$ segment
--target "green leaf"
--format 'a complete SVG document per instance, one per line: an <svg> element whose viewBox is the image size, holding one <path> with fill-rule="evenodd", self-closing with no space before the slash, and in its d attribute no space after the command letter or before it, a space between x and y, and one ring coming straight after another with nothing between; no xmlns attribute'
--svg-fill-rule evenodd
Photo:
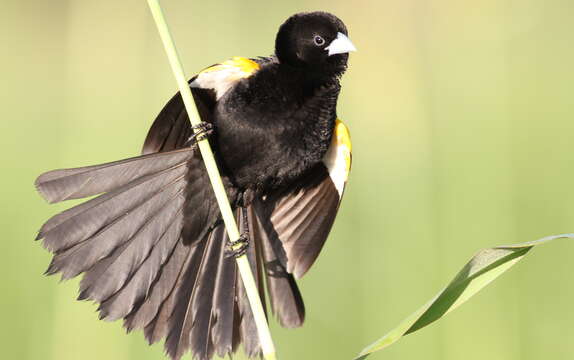
<svg viewBox="0 0 574 360"><path fill-rule="evenodd" d="M454 278L449 285L430 301L403 321L384 336L365 348L355 359L357 360L364 359L372 353L387 347L394 343L406 335L421 329L439 319L462 304L495 279L519 261L535 246L560 238L574 238L574 234L561 234L547 237L534 241L511 245L501 246L482 250L475 254L471 259Z"/></svg>

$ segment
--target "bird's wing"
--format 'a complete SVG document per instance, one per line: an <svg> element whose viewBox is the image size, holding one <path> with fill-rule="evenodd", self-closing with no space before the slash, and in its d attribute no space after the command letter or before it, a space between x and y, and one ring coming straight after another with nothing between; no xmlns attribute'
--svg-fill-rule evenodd
<svg viewBox="0 0 574 360"><path fill-rule="evenodd" d="M189 81L193 96L202 121L212 122L211 115L216 102L223 95L239 80L251 76L260 68L260 64L263 60L254 60L242 57L234 57L226 61L206 68ZM148 133L142 150L143 154L172 150L184 147L187 141L192 134L191 126L179 91L165 106L155 120Z"/></svg>
<svg viewBox="0 0 574 360"><path fill-rule="evenodd" d="M143 329L150 344L166 337L166 350L173 359L178 359L190 348L198 359L208 360L216 353L222 357L235 351L241 342L247 354L254 357L261 351L253 319L242 286L238 281L235 260L226 255L225 247L228 241L223 225L217 222L219 211L201 159L194 147L151 154L104 164L73 169L54 170L41 175L36 181L36 188L47 201L54 202L100 195L52 217L42 227L37 237L54 256L46 274L61 273L64 280L83 273L78 300L93 300L99 304L100 318L108 320L124 319L124 325L128 330ZM255 265L255 247L249 247L248 253L251 263ZM236 193L223 178L229 196L232 200ZM239 223L244 225L245 221L238 213ZM253 273L261 272L258 266Z"/></svg>
<svg viewBox="0 0 574 360"><path fill-rule="evenodd" d="M266 273L266 277L272 308L282 326L297 327L303 322L304 312L302 300L294 280L303 276L311 266L319 254L334 222L342 197L351 167L351 143L348 129L341 121L337 119L331 145L322 162L318 164L306 175L290 187L280 192L268 195L265 199L255 200L250 209L253 214L252 227L252 235L258 243L262 244Z"/></svg>
<svg viewBox="0 0 574 360"><path fill-rule="evenodd" d="M165 106L150 130L143 149L144 155L100 165L51 171L40 176L36 182L37 189L49 203L100 195L54 216L43 225L37 237L54 255L47 274L61 273L64 280L82 274L79 299L88 299L99 303L100 317L108 320L123 319L126 329L143 329L150 343L166 338L166 349L171 358L178 359L190 348L198 359L210 359L214 353L224 356L234 351L242 343L247 354L253 357L261 352L253 320L241 283L237 281L237 273L234 259L226 256L225 247L228 241L223 225L216 221L221 216L201 158L195 148L184 147L192 131L179 93ZM234 66L244 70L246 61L234 59L203 71L190 83L203 120L208 122L217 93L214 89L195 87L195 80L209 81L209 76L220 76L224 72L237 77L237 70L229 69ZM229 198L235 202L236 191L228 179L223 177ZM253 265L257 257L254 246L247 251ZM239 223L246 223L245 219L238 215Z"/></svg>

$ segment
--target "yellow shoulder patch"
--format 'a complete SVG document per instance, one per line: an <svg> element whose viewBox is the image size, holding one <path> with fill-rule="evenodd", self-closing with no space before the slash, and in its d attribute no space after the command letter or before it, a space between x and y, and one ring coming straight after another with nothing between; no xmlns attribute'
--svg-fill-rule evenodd
<svg viewBox="0 0 574 360"><path fill-rule="evenodd" d="M352 146L350 137L350 133L348 129L344 123L339 119L337 119L335 124L334 135L336 142L338 148L343 148L343 155L345 159L347 173L351 172L350 171L351 165L351 158Z"/></svg>
<svg viewBox="0 0 574 360"><path fill-rule="evenodd" d="M350 172L351 164L351 143L349 131L342 121L336 118L335 125L330 147L324 157L323 161L336 188L341 199Z"/></svg>
<svg viewBox="0 0 574 360"><path fill-rule="evenodd" d="M243 57L234 57L219 64L214 65L205 69L198 74L195 79L190 85L192 87L208 89L212 89L215 91L216 99L218 99L222 96L240 80L248 77L260 69L260 65L254 61Z"/></svg>
<svg viewBox="0 0 574 360"><path fill-rule="evenodd" d="M260 68L259 64L252 60L244 57L232 57L232 58L223 62L219 64L214 65L203 70L199 73L202 74L217 71L227 71L231 70L238 78L244 77L248 77Z"/></svg>

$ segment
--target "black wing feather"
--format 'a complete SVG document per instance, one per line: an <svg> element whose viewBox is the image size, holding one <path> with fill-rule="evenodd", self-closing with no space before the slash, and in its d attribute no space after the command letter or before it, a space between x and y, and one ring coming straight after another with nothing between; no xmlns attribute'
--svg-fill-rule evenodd
<svg viewBox="0 0 574 360"><path fill-rule="evenodd" d="M162 286L155 282L159 277L164 264L168 261L173 253L180 236L182 227L182 217L177 214L169 227L157 242L149 256L145 260L124 286L110 298L105 300L100 306L101 316L109 320L119 319L127 316L137 310L143 302L150 294L153 285Z"/></svg>
<svg viewBox="0 0 574 360"><path fill-rule="evenodd" d="M339 206L340 198L325 166L321 162L296 183L280 192L268 195L264 200L255 201L253 206L261 225L260 230L266 233L271 246L275 251L275 255L288 272L299 278L305 274L318 256L331 229Z"/></svg>
<svg viewBox="0 0 574 360"><path fill-rule="evenodd" d="M42 174L35 182L37 189L44 198L51 203L72 199L78 199L111 191L140 178L184 163L189 160L193 153L192 149L183 149L167 153L146 155L99 165L70 169L55 170ZM60 218L67 218L63 214Z"/></svg>
<svg viewBox="0 0 574 360"><path fill-rule="evenodd" d="M192 134L191 125L180 93L178 91L164 107L157 117L149 130L141 153L145 154L168 151L183 148ZM213 91L209 89L195 88L191 89L201 120L208 122L213 122L211 114L215 103L215 95ZM195 77L188 81L190 83L194 81Z"/></svg>
<svg viewBox="0 0 574 360"><path fill-rule="evenodd" d="M253 238L258 242L261 249L264 266L264 273L272 311L276 314L278 320L281 326L289 328L300 327L303 323L305 315L304 303L299 290L292 274L288 273L286 269L286 256L279 240L274 243L263 226L263 221L258 218L253 206L249 208L249 217L252 228L251 233Z"/></svg>

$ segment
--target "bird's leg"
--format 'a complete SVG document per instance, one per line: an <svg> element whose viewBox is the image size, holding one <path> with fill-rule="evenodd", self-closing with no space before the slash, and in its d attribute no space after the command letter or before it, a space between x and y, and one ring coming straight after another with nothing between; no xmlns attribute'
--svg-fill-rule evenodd
<svg viewBox="0 0 574 360"><path fill-rule="evenodd" d="M239 257L246 254L247 250L249 246L249 230L247 222L247 211L245 207L241 207L242 214L241 214L243 226L242 232L240 236L237 240L233 241L228 241L226 252L226 257Z"/></svg>
<svg viewBox="0 0 574 360"><path fill-rule="evenodd" d="M235 241L229 241L227 245L226 254L227 258L235 257L236 258L245 255L249 246L249 237L248 233L242 233L239 238Z"/></svg>
<svg viewBox="0 0 574 360"><path fill-rule="evenodd" d="M192 126L193 133L186 142L186 146L192 146L196 144L200 141L203 140L213 133L214 127L212 123L202 121L198 124Z"/></svg>

